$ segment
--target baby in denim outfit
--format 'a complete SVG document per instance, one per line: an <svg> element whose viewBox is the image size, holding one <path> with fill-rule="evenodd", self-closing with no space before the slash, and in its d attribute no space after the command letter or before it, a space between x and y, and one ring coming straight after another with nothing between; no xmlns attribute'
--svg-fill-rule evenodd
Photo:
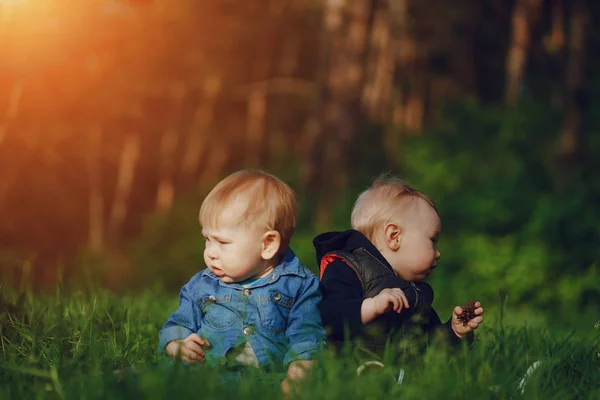
<svg viewBox="0 0 600 400"><path fill-rule="evenodd" d="M159 351L188 362L203 362L230 367L247 366L266 367L271 370L287 368L286 378L282 384L282 389L289 388L289 382L300 379L325 341L325 335L318 307L321 297L318 278L301 263L288 245L295 229L297 207L293 190L279 179L262 171L242 170L224 179L208 194L201 207L199 217L205 242L204 259L207 268L196 274L180 291L180 306L167 320L159 334Z"/></svg>

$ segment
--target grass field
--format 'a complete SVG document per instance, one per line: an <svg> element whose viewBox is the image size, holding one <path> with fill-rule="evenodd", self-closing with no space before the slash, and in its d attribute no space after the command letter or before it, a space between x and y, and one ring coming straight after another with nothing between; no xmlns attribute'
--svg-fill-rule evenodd
<svg viewBox="0 0 600 400"><path fill-rule="evenodd" d="M281 398L279 390L279 376L252 372L237 382L225 380L223 372L203 366L166 365L156 353L157 334L163 321L177 305L177 295L150 291L134 296L118 296L102 289L87 293L57 289L55 293L35 296L14 294L3 288L0 297L0 399L131 399L196 398L200 399ZM519 398L562 399L600 399L600 327L591 320L589 329L568 333L557 333L534 327L510 325L509 318L496 315L490 324L478 330L476 342L469 348L452 355L439 348L431 348L420 360L400 365L390 365L380 373L357 377L355 363L351 357L338 357L326 352L317 368L296 394L297 398L316 399L444 398L499 399ZM519 383L527 370L536 360L543 362L520 389ZM402 385L395 383L401 366L406 371Z"/></svg>

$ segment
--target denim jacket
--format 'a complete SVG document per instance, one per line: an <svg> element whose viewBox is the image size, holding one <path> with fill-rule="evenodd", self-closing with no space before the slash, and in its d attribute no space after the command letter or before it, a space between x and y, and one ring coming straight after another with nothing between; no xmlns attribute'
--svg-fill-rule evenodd
<svg viewBox="0 0 600 400"><path fill-rule="evenodd" d="M226 364L225 357L228 350L249 341L261 367L269 366L278 369L297 359L312 359L324 343L326 337L318 307L321 297L318 278L302 264L292 250L288 249L281 264L263 279L258 280L245 287L238 283L226 283L222 281L207 268L195 275L180 291L180 306L167 320L159 335L159 352L163 353L166 345L172 340L183 339L195 332L210 342L211 346L206 352L206 363Z"/></svg>

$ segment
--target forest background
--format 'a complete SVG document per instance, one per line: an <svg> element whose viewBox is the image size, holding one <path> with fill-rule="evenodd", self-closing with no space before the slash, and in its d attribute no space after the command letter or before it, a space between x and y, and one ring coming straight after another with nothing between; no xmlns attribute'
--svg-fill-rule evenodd
<svg viewBox="0 0 600 400"><path fill-rule="evenodd" d="M353 200L380 172L391 171L430 195L438 206L443 222L440 266L432 278L439 313L448 316L452 307L472 298L482 300L492 321L499 318L502 304L508 321L562 329L591 329L599 319L600 277L598 258L600 211L600 94L600 29L600 2L581 0L275 0L237 2L224 0L94 0L73 3L62 0L0 2L0 271L2 286L18 292L44 293L59 284L74 290L108 289L121 296L152 290L176 301L177 289L202 267L202 237L196 216L203 197L218 180L239 168L260 168L284 178L299 193L299 224L292 245L308 268L317 270L311 239L323 230L347 230Z"/></svg>

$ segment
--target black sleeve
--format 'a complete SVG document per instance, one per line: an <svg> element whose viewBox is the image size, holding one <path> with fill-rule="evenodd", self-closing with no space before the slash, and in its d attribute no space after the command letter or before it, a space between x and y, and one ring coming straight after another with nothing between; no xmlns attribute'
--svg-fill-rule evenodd
<svg viewBox="0 0 600 400"><path fill-rule="evenodd" d="M325 270L321 282L321 290L323 297L320 307L323 324L330 338L341 341L344 337L344 328L348 326L350 337L353 337L362 330L361 308L364 297L361 283L353 269L342 260L337 260L330 263ZM411 283L398 278L388 282L388 288L401 288L409 301L410 307L399 314L393 311L389 311L375 319L390 329L401 325L415 314L426 315L430 312L434 296L431 286L423 282Z"/></svg>
<svg viewBox="0 0 600 400"><path fill-rule="evenodd" d="M441 336L446 342L452 346L459 346L465 339L467 343L471 345L474 340L474 335L472 331L468 333L464 339L460 339L454 332L452 328L452 317L446 323L442 323L436 311L432 307L430 314L429 322L425 330L430 333Z"/></svg>
<svg viewBox="0 0 600 400"><path fill-rule="evenodd" d="M432 309L432 305L434 298L433 288L427 282L422 282L412 283L411 281L409 288L403 290L411 307L411 313L422 315L426 315L430 313Z"/></svg>
<svg viewBox="0 0 600 400"><path fill-rule="evenodd" d="M433 290L430 285L424 282L413 283L398 278L388 280L383 287L392 288L399 288L404 292L409 304L409 308L403 309L400 313L390 310L375 319L371 324L376 324L385 331L390 331L399 328L408 320L417 315L424 317L426 321L429 321L429 316L434 296Z"/></svg>
<svg viewBox="0 0 600 400"><path fill-rule="evenodd" d="M351 338L362 329L361 308L363 300L363 292L361 284L353 269L343 261L337 260L330 263L325 270L321 282L321 290L323 297L320 308L323 324L329 336L337 340L342 340L344 337L344 329L347 324Z"/></svg>

